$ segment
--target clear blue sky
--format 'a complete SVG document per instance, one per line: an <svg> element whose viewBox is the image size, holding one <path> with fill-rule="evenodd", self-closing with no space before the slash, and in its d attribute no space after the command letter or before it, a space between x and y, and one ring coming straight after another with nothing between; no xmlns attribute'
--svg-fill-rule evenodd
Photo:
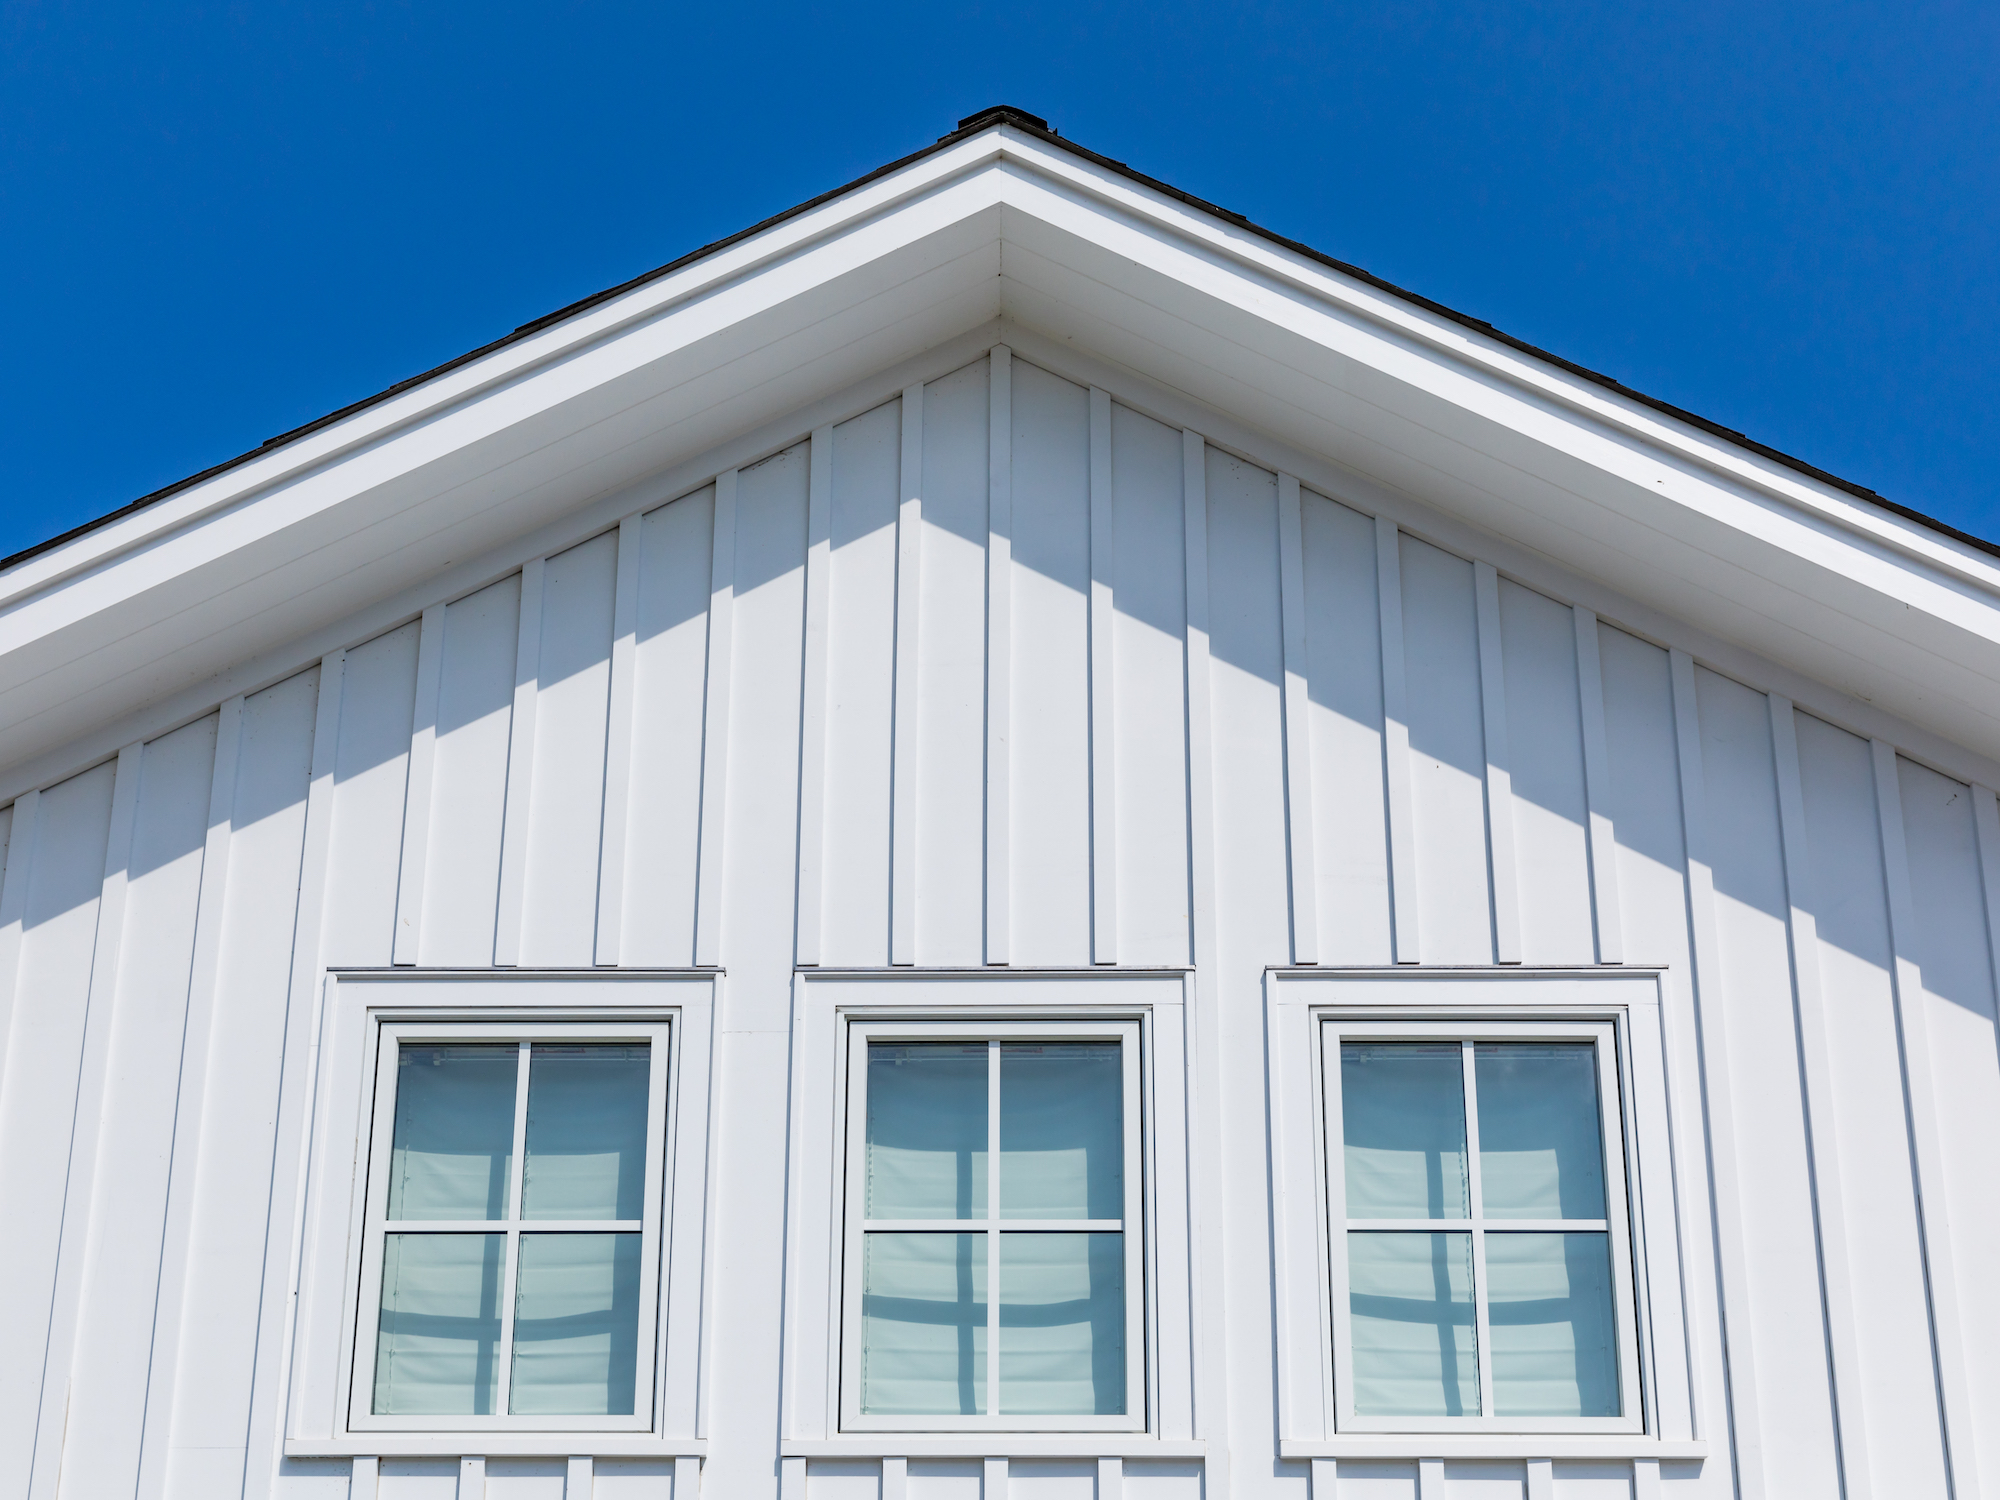
<svg viewBox="0 0 2000 1500"><path fill-rule="evenodd" d="M1007 4L736 6L333 3L69 4L0 1L0 554L34 543L914 149L990 102L1018 103L1084 144L1506 330L1983 536L2000 535L2000 5L1788 0L1737 3Z"/></svg>

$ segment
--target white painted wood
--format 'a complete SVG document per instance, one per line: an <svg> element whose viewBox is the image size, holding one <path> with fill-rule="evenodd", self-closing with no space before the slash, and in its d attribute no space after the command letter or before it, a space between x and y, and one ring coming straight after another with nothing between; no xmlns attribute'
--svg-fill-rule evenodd
<svg viewBox="0 0 2000 1500"><path fill-rule="evenodd" d="M1331 1458L1314 1458L1309 1461L1309 1477L1308 1500L1338 1500L1338 1460Z"/></svg>
<svg viewBox="0 0 2000 1500"><path fill-rule="evenodd" d="M486 1459L482 1456L462 1456L459 1461L456 1496L458 1500L486 1500Z"/></svg>
<svg viewBox="0 0 2000 1500"><path fill-rule="evenodd" d="M700 1484L703 1465L699 1457L684 1454L676 1456L673 1462L673 1500L699 1500Z"/></svg>
<svg viewBox="0 0 2000 1500"><path fill-rule="evenodd" d="M984 1460L981 1489L981 1500L1008 1500L1009 1478L1007 1457L989 1457Z"/></svg>
<svg viewBox="0 0 2000 1500"><path fill-rule="evenodd" d="M601 839L597 880L597 912L594 959L599 966L622 963L626 920L628 865L627 849L632 797L638 629L643 517L635 514L620 522L617 541Z"/></svg>
<svg viewBox="0 0 2000 1500"><path fill-rule="evenodd" d="M1633 1464L1633 1500L1661 1500L1663 1489L1659 1460L1647 1458L1635 1460Z"/></svg>
<svg viewBox="0 0 2000 1500"><path fill-rule="evenodd" d="M592 1500L594 1487L594 1460L591 1455L570 1456L566 1464L562 1500Z"/></svg>
<svg viewBox="0 0 2000 1500"><path fill-rule="evenodd" d="M357 1456L351 1462L350 1486L347 1500L378 1500L379 1490L379 1458L371 1456Z"/></svg>
<svg viewBox="0 0 2000 1500"><path fill-rule="evenodd" d="M1291 886L1292 960L1299 964L1316 964L1319 957L1319 912L1310 719L1308 708L1307 620L1303 527L1298 478L1281 471L1278 476L1278 528L1283 644L1286 797Z"/></svg>
<svg viewBox="0 0 2000 1500"><path fill-rule="evenodd" d="M25 793L9 809L7 857L4 883L0 883L0 1085L5 1083L20 989L25 925L38 833L38 816L42 793L38 790Z"/></svg>
<svg viewBox="0 0 2000 1500"><path fill-rule="evenodd" d="M407 966L417 961L427 874L439 696L445 615L444 606L426 608L420 627L407 791L405 799L401 870L398 884L393 962Z"/></svg>
<svg viewBox="0 0 2000 1500"><path fill-rule="evenodd" d="M738 471L731 470L715 480L703 751L694 961L702 967L720 964L723 908L724 811L727 800L727 775L730 751L731 663Z"/></svg>
<svg viewBox="0 0 2000 1500"><path fill-rule="evenodd" d="M1405 672L1404 616L1399 531L1394 521L1378 516L1375 521L1377 594L1380 612L1381 682L1383 709L1383 752L1387 793L1390 891L1394 932L1394 958L1397 963L1416 963L1422 961L1415 824L1411 793L1409 727Z"/></svg>
<svg viewBox="0 0 2000 1500"><path fill-rule="evenodd" d="M1525 1464L1525 1488L1526 1500L1555 1500L1555 1486L1552 1460L1545 1458L1529 1458Z"/></svg>
<svg viewBox="0 0 2000 1500"><path fill-rule="evenodd" d="M519 964L528 862L537 712L539 701L539 663L545 558L534 558L523 566L520 577L516 653L510 721L500 877L495 928L494 963L502 967Z"/></svg>
<svg viewBox="0 0 2000 1500"><path fill-rule="evenodd" d="M1589 824L1589 844L1597 961L1618 964L1625 960L1615 826L1611 812L1611 777L1605 720L1604 685L1597 615L1580 605L1573 610L1576 638L1576 663L1583 732L1583 751Z"/></svg>
<svg viewBox="0 0 2000 1500"><path fill-rule="evenodd" d="M1484 737L1487 829L1490 843L1490 869L1495 955L1501 964L1520 963L1522 955L1519 886L1520 872L1515 845L1515 806L1509 771L1508 719L1498 580L1492 565L1482 562L1474 566L1479 656L1479 677Z"/></svg>
<svg viewBox="0 0 2000 1500"><path fill-rule="evenodd" d="M2000 799L1992 788L1975 784L1972 788L1976 841L1985 909L1989 962L1992 967L1994 989L2000 993Z"/></svg>
<svg viewBox="0 0 2000 1500"><path fill-rule="evenodd" d="M1118 912L1116 692L1114 627L1117 536L1114 511L1111 397L1107 391L1093 386L1089 394L1089 545L1090 757L1092 963L1118 963Z"/></svg>
<svg viewBox="0 0 2000 1500"><path fill-rule="evenodd" d="M1013 437L1011 349L1000 344L991 351L989 382L986 677L985 878L985 961L991 965L1011 962L1011 703L1012 449Z"/></svg>
<svg viewBox="0 0 2000 1500"><path fill-rule="evenodd" d="M1808 841L1797 731L1791 701L1774 695L1769 700L1789 920L1800 1060L1812 1147L1811 1168L1818 1229L1819 1268L1833 1371L1836 1430L1845 1492L1855 1500L1874 1494L1856 1322L1856 1289L1851 1268L1849 1215L1836 1119L1836 1099L1820 960L1820 940L1813 913L1813 863Z"/></svg>
<svg viewBox="0 0 2000 1500"><path fill-rule="evenodd" d="M883 1458L881 1466L880 1489L881 1500L907 1500L908 1488L908 1458L891 1456Z"/></svg>
<svg viewBox="0 0 2000 1500"><path fill-rule="evenodd" d="M801 736L798 924L796 942L797 963L810 966L819 964L822 941L822 891L824 878L827 769L828 630L833 490L833 428L828 424L814 430L811 437L807 539L804 683Z"/></svg>
<svg viewBox="0 0 2000 1500"><path fill-rule="evenodd" d="M914 384L903 392L901 404L899 487L897 543L892 776L891 963L915 963L917 932L917 811L920 768L917 761L920 723L915 691L919 648L919 615L922 524L923 386Z"/></svg>
<svg viewBox="0 0 2000 1500"><path fill-rule="evenodd" d="M1098 1458L1097 1467L1095 1500L1123 1500L1124 1460L1117 1455Z"/></svg>
<svg viewBox="0 0 2000 1500"><path fill-rule="evenodd" d="M779 1460L779 1500L807 1500L807 1460L802 1457L784 1457ZM684 1497L676 1496L674 1500L684 1500Z"/></svg>
<svg viewBox="0 0 2000 1500"><path fill-rule="evenodd" d="M1443 1458L1421 1458L1417 1464L1418 1472L1417 1500L1447 1500L1446 1477Z"/></svg>
<svg viewBox="0 0 2000 1500"><path fill-rule="evenodd" d="M1773 1492L1765 1466L1756 1342L1747 1312L1751 1302L1744 1243L1743 1210L1736 1157L1738 1134L1726 1011L1726 998L1714 912L1715 896L1699 715L1693 661L1683 653L1672 652L1670 659L1693 959L1692 978L1714 1144L1709 1154L1723 1300L1722 1330L1729 1371L1736 1477L1740 1493L1755 1500Z"/></svg>
<svg viewBox="0 0 2000 1500"><path fill-rule="evenodd" d="M1888 899L1890 938L1894 953L1894 996L1902 1049L1912 1145L1916 1166L1937 1378L1944 1418L1953 1496L1976 1497L1981 1493L1979 1446L1966 1367L1966 1347L1957 1252L1949 1216L1943 1145L1940 1135L1927 987L1915 952L1917 915L1913 896L1901 783L1894 747L1878 739L1871 746Z"/></svg>

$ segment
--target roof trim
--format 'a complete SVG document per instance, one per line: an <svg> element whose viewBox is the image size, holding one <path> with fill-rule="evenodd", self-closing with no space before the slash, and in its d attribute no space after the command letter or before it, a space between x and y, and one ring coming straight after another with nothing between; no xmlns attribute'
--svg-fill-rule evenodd
<svg viewBox="0 0 2000 1500"><path fill-rule="evenodd" d="M961 119L957 127L934 142L837 187L643 273L545 314L486 344L269 439L252 449L142 496L114 510L0 560L3 571L414 388L841 197L993 127L1012 128L1424 310L1482 334L1527 355L1994 557L2000 557L2000 543L1981 538L1685 409L1645 393L1348 263L1064 138L1042 118L1010 105L994 105Z"/></svg>

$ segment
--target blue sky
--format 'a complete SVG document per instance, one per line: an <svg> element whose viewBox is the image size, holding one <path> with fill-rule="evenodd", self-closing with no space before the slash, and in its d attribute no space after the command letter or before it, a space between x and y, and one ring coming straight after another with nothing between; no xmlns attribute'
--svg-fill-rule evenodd
<svg viewBox="0 0 2000 1500"><path fill-rule="evenodd" d="M0 0L0 553L30 545L923 145L979 106L1007 101L1048 117L1064 134L1293 237L1979 535L2000 535L2000 8L1989 3L1373 4L976 3L927 6L413 5L396 0L91 6Z"/></svg>

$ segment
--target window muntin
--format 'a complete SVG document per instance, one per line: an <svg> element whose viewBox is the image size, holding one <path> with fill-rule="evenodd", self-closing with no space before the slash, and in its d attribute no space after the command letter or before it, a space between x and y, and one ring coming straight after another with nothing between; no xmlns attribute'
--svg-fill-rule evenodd
<svg viewBox="0 0 2000 1500"><path fill-rule="evenodd" d="M406 1430L640 1430L650 1427L661 1224L668 1027L664 1024L528 1024L500 1027L391 1024L381 1027L350 1416L352 1428Z"/></svg>
<svg viewBox="0 0 2000 1500"><path fill-rule="evenodd" d="M1144 1427L1138 1026L1134 1023L1059 1024L857 1023L851 1027L843 1425L855 1429L1116 1430Z"/></svg>
<svg viewBox="0 0 2000 1500"><path fill-rule="evenodd" d="M1597 1023L1503 1024L1330 1022L1324 1027L1337 1406L1344 1430L1637 1431L1640 1421L1624 1148L1613 1027Z"/></svg>

